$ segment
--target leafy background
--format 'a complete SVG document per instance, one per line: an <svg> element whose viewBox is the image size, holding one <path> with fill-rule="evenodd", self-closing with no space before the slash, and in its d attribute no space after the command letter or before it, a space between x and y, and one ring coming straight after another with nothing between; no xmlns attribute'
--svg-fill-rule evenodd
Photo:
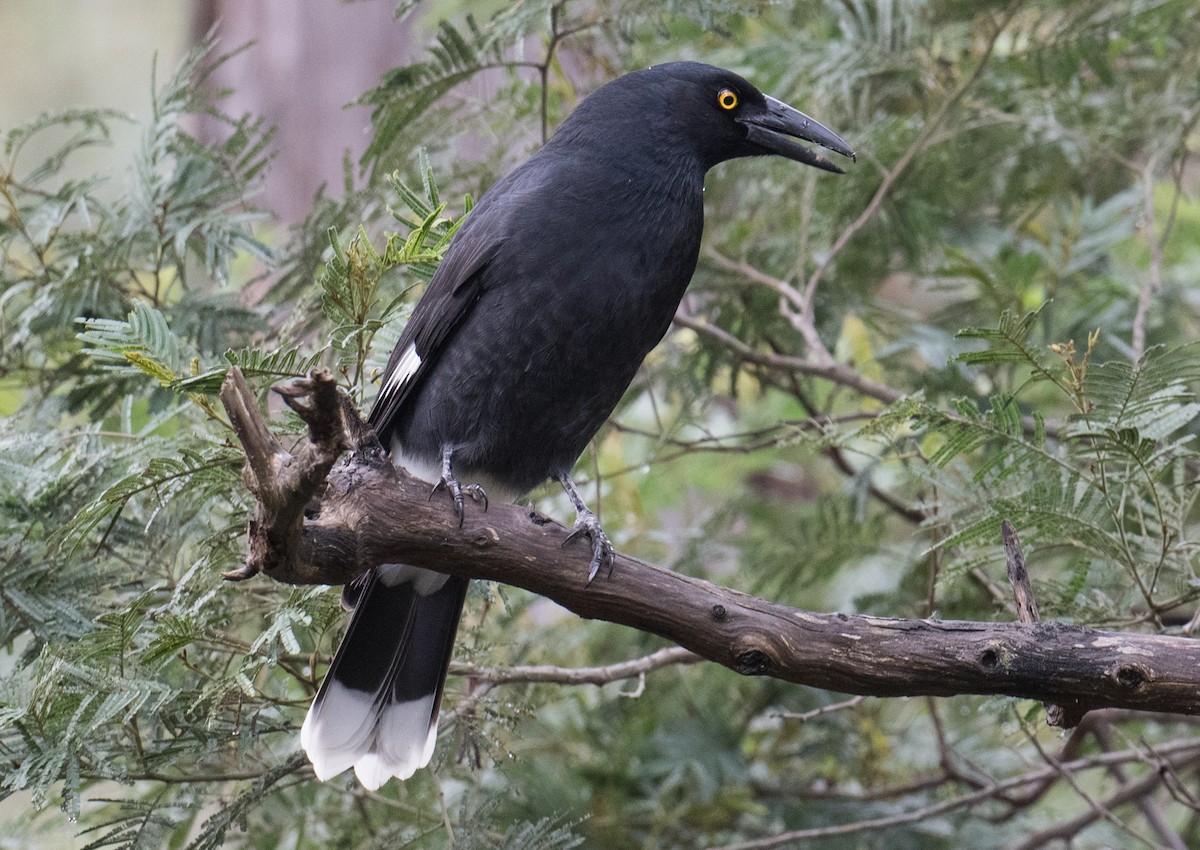
<svg viewBox="0 0 1200 850"><path fill-rule="evenodd" d="M4 847L770 847L1072 847L1197 846L1199 741L1188 718L1099 712L1072 734L1046 728L1039 705L1009 699L860 700L701 666L670 664L602 687L531 681L521 665L592 666L650 656L662 641L615 626L580 621L519 590L479 585L469 601L433 768L370 795L345 776L318 784L297 751L297 729L344 621L335 591L221 583L220 572L238 565L249 501L215 388L233 362L261 389L317 365L332 367L364 406L402 322L471 199L536 146L588 91L618 72L677 57L729 66L840 131L861 154L843 178L772 160L725 163L708 177L706 247L676 330L655 352L577 470L621 550L795 606L890 615L1012 620L997 529L1005 517L1020 531L1043 617L1104 627L1190 635L1198 624L1195 503L1200 223L1194 162L1200 101L1200 11L1188 2L588 2L407 3L396 26L427 48L363 95L374 134L339 191L319 193L304 220L289 227L256 206L282 138L256 115L227 114L209 81L233 61L207 38L176 68L158 63L147 118L120 142L124 114L83 107L4 128L0 276L0 647L0 831ZM549 487L532 495L543 510L569 518L569 504ZM193 132L196 115L224 129L214 143ZM81 158L108 143L116 166ZM296 434L296 423L272 406L280 434Z"/></svg>

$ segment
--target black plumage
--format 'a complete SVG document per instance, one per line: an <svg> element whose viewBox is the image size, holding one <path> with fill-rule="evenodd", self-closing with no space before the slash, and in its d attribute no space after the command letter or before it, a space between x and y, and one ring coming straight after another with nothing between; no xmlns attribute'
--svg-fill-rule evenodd
<svg viewBox="0 0 1200 850"><path fill-rule="evenodd" d="M562 482L580 514L575 529L593 542L589 580L612 553L607 538L569 480L572 466L629 385L647 353L663 338L695 268L703 226L703 180L710 166L735 157L776 154L835 172L838 168L794 140L799 137L852 157L852 150L832 132L730 72L697 63L670 63L621 77L586 98L543 148L489 190L461 227L393 351L369 420L397 463L448 488L461 517L464 496L513 498L551 477ZM362 589L349 629L305 724L301 739L322 779L354 765L363 783L374 788L393 775L403 778L428 761L436 731L437 705L467 583L406 566L384 565Z"/></svg>

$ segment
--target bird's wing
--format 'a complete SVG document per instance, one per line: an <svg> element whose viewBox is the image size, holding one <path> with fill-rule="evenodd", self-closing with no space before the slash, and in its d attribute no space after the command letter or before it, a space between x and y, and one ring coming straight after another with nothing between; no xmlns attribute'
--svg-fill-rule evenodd
<svg viewBox="0 0 1200 850"><path fill-rule="evenodd" d="M453 330L472 309L485 287L485 269L504 240L505 224L514 204L502 196L495 201L475 207L456 235L392 352L382 377L381 389L368 418L369 422L386 442L386 432L408 396Z"/></svg>

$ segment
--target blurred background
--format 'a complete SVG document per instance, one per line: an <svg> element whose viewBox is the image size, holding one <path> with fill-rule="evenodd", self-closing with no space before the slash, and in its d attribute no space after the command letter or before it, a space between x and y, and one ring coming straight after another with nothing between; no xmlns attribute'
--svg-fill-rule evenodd
<svg viewBox="0 0 1200 850"><path fill-rule="evenodd" d="M704 255L676 322L576 471L622 552L806 610L1011 622L1015 617L998 536L1002 518L1018 527L1043 617L1060 622L1190 640L1200 625L1196 503L1200 314L1200 8L1191 0L984 0L630 0L195 2L4 0L0 4L0 273L0 850L178 847L741 848L1099 848L1200 846L1200 741L1193 716L1095 709L1072 731L1047 726L1041 702L1004 697L863 699L673 660L657 637L571 616L523 590L477 584L468 603L432 768L371 795L346 776L318 784L297 747L298 727L345 621L334 590L220 581L241 559L250 501L216 390L231 363L244 370L285 439L297 425L270 400L270 386L318 366L331 369L360 407L369 406L390 348L469 202L542 143L584 95L619 73L670 59L697 59L732 68L841 133L860 153L842 177L767 159L722 164L708 175ZM635 660L646 677L572 686L572 671ZM553 487L530 500L561 520L573 512ZM559 681L531 682L525 665L551 666Z"/></svg>
<svg viewBox="0 0 1200 850"><path fill-rule="evenodd" d="M5 94L0 103L0 126L12 127L44 111L86 106L111 108L145 121L153 91L150 68L169 75L188 51L219 23L219 50L224 52L255 43L216 71L209 85L231 92L222 105L232 113L254 113L279 129L284 140L259 202L289 224L303 219L319 186L341 187L346 155L356 160L366 148L371 130L367 108L346 108L391 68L410 60L420 48L412 46L409 26L396 24L396 5L388 0L316 0L300 4L274 0L246 3L199 0L183 3L163 3L150 0L102 0L82 4L61 0L13 0L0 6L0 48ZM110 147L87 151L72 163L79 174L118 167L141 133L136 124L118 124ZM222 127L195 115L193 129L204 139L220 134Z"/></svg>

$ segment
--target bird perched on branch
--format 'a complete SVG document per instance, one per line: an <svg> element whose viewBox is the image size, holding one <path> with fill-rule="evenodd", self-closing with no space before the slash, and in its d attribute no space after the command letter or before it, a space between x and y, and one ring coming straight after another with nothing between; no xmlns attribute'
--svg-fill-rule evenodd
<svg viewBox="0 0 1200 850"><path fill-rule="evenodd" d="M514 498L550 478L561 483L578 512L572 537L590 542L589 583L612 557L612 545L570 478L573 465L630 384L645 356L664 336L697 264L703 224L703 181L708 168L728 159L774 154L835 173L842 170L801 143L801 139L853 158L853 149L826 127L726 70L691 62L675 62L624 75L586 98L543 148L488 190L457 232L390 357L369 421L397 464L447 490L461 523L466 499ZM375 790L393 776L404 779L430 760L436 737L439 703L468 581L403 565L382 565L347 590L355 613L302 728L301 741L319 778L326 779L353 766L363 785Z"/></svg>

